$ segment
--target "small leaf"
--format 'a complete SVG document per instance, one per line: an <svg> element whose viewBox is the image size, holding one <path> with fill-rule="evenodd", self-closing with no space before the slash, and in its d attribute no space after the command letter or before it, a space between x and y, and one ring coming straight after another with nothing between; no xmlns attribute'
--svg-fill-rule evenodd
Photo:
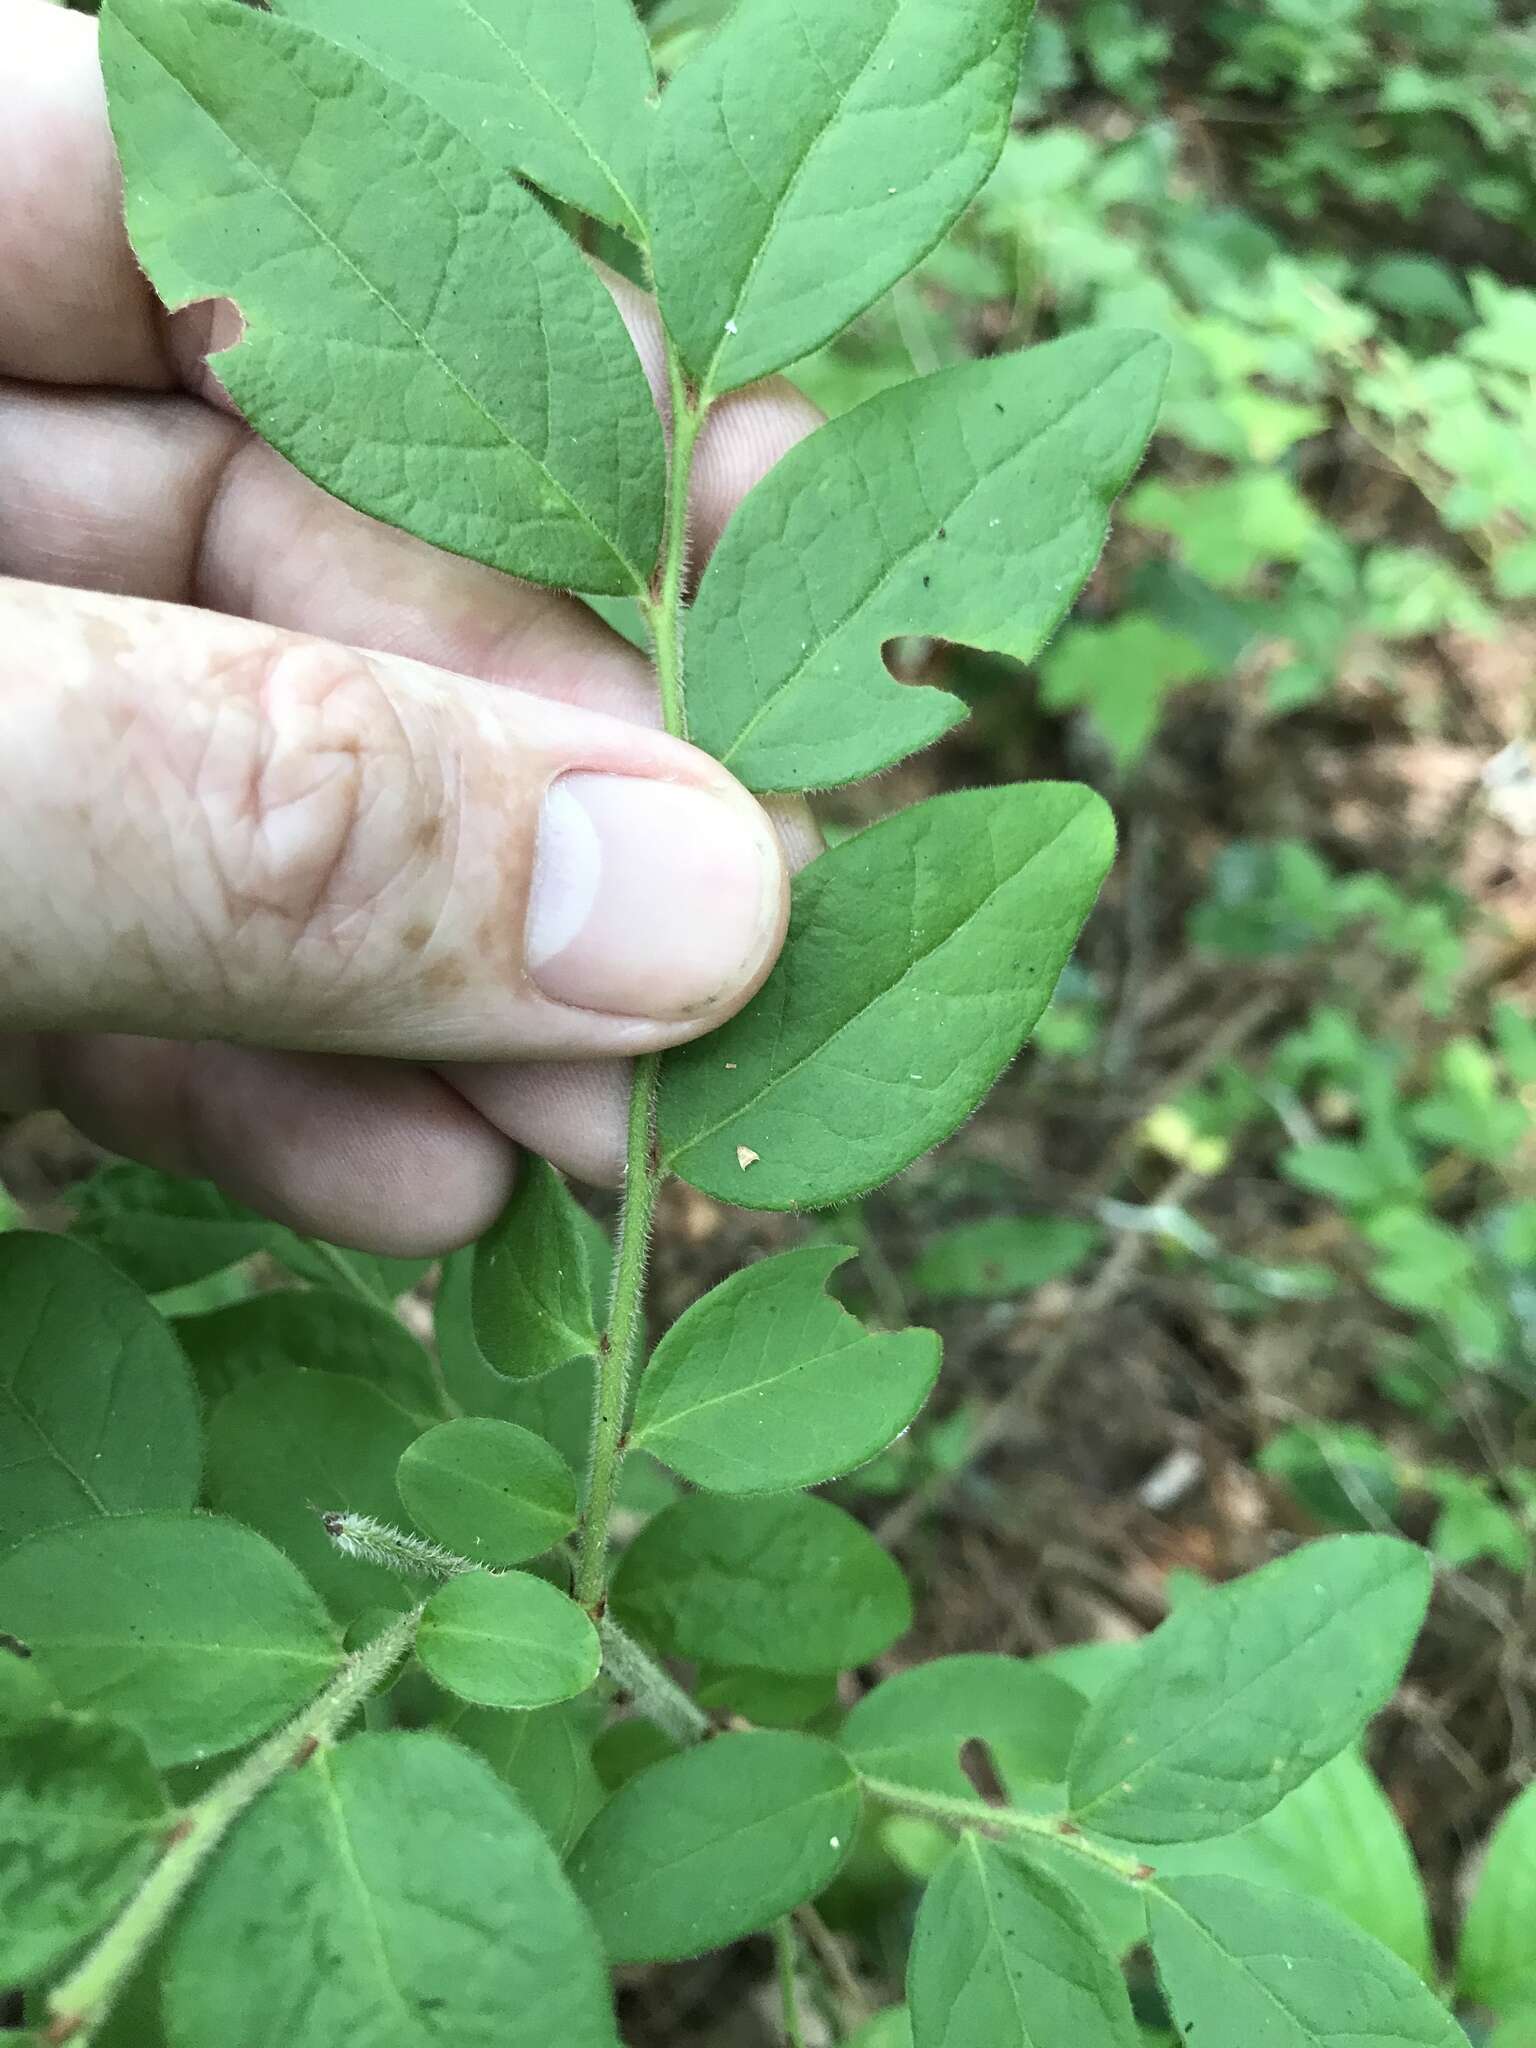
<svg viewBox="0 0 1536 2048"><path fill-rule="evenodd" d="M858 1824L860 1800L855 1777L831 1745L802 1733L760 1732L731 1734L653 1765L625 1783L584 1834L570 1862L570 1879L595 1921L611 1962L686 1960L755 1932L824 1889L846 1859Z"/></svg>
<svg viewBox="0 0 1536 2048"><path fill-rule="evenodd" d="M846 2048L914 2048L908 2009L904 2007L892 2008L879 2014L850 2038Z"/></svg>
<svg viewBox="0 0 1536 2048"><path fill-rule="evenodd" d="M1179 1608L1148 1640L1125 1673L1094 1700L1077 1738L1069 1780L1073 1812L1097 1829L1137 1843L1192 1841L1235 1831L1264 1814L1354 1739L1395 1690L1423 1617L1433 1576L1425 1554L1409 1544L1375 1536L1341 1536L1316 1543Z"/></svg>
<svg viewBox="0 0 1536 2048"><path fill-rule="evenodd" d="M875 0L757 0L740 8L675 78L664 96L649 176L657 284L665 319L694 378L711 391L731 390L806 355L848 324L933 247L987 178L1003 146L1017 86L1026 7L1016 0Z"/></svg>
<svg viewBox="0 0 1536 2048"><path fill-rule="evenodd" d="M197 1399L185 1358L166 1325L142 1294L94 1252L57 1236L15 1230L0 1236L0 1297L6 1309L0 1325L0 1546L54 1525L142 1508L190 1508L198 1497L201 1436Z"/></svg>
<svg viewBox="0 0 1536 2048"><path fill-rule="evenodd" d="M485 1764L435 1733L390 1733L359 1735L288 1776L241 1820L192 1895L171 1936L163 1999L170 2048L445 2048L545 2048L617 2048L608 1986L596 1937L542 1833Z"/></svg>
<svg viewBox="0 0 1536 2048"><path fill-rule="evenodd" d="M795 878L788 939L778 965L758 996L722 1029L665 1059L658 1128L666 1165L704 1192L751 1209L830 1205L868 1190L947 1136L974 1110L1042 1013L1113 857L1113 820L1100 798L1074 785L1039 784L942 795L912 807L856 835L811 863ZM745 1141L762 1154L749 1176L738 1172L733 1151Z"/></svg>
<svg viewBox="0 0 1536 2048"><path fill-rule="evenodd" d="M1024 1660L985 1653L941 1657L897 1674L869 1691L847 1718L837 1740L860 1775L920 1792L975 1799L975 1790L960 1762L961 1749L972 1740L984 1744L1005 1786L1016 1795L1025 1784L1059 1784L1065 1777L1074 1737L1086 1711L1086 1699L1070 1685Z"/></svg>
<svg viewBox="0 0 1536 2048"><path fill-rule="evenodd" d="M212 1407L226 1394L279 1366L300 1367L361 1380L425 1424L443 1413L431 1363L421 1343L387 1309L336 1291L277 1289L199 1315L177 1318L174 1332L190 1360L205 1401Z"/></svg>
<svg viewBox="0 0 1536 2048"><path fill-rule="evenodd" d="M927 1299L1005 1299L1025 1293L1078 1268L1102 1242L1103 1232L1097 1225L1063 1216L996 1216L933 1233L910 1275L913 1288Z"/></svg>
<svg viewBox="0 0 1536 2048"><path fill-rule="evenodd" d="M155 1840L168 1824L166 1795L139 1738L122 1728L84 1718L62 1716L0 1737L0 1983L33 1983L59 1963L116 1912L133 1891L153 1859Z"/></svg>
<svg viewBox="0 0 1536 2048"><path fill-rule="evenodd" d="M60 1528L35 1536L0 1558L0 1613L5 1627L34 1649L67 1706L122 1720L141 1735L160 1766L201 1760L256 1738L323 1688L339 1661L339 1638L315 1595L291 1563L259 1535L233 1522L195 1514L147 1513Z"/></svg>
<svg viewBox="0 0 1536 2048"><path fill-rule="evenodd" d="M567 1463L542 1438L509 1422L466 1417L438 1425L409 1446L400 1461L395 1483L408 1514L423 1533L477 1564L515 1565L542 1554L574 1529L578 1516L576 1481Z"/></svg>
<svg viewBox="0 0 1536 2048"><path fill-rule="evenodd" d="M1461 1993L1503 2015L1536 2003L1536 1808L1536 1784L1531 1784L1510 1807L1497 1827L1468 1909L1460 1946L1458 1981Z"/></svg>
<svg viewBox="0 0 1536 2048"><path fill-rule="evenodd" d="M481 1353L497 1371L517 1379L535 1378L574 1358L594 1353L598 1340L589 1275L587 1237L577 1204L557 1171L539 1158L525 1156L520 1166L518 1184L505 1211L475 1248L472 1287L473 1328Z"/></svg>
<svg viewBox="0 0 1536 2048"><path fill-rule="evenodd" d="M1081 1904L1043 1872L1010 1857L993 1844L966 1834L923 1894L908 1965L907 1986L914 2048L1066 2048L1135 2048L1137 2036L1126 1986L1117 1962L1105 1953Z"/></svg>
<svg viewBox="0 0 1536 2048"><path fill-rule="evenodd" d="M577 1604L546 1581L525 1573L490 1574L476 1571L451 1579L429 1600L417 1634L416 1651L427 1672L444 1688L473 1703L505 1710L545 1707L577 1696L594 1683L601 1664L600 1642L590 1620Z"/></svg>
<svg viewBox="0 0 1536 2048"><path fill-rule="evenodd" d="M1158 728L1165 698L1179 686L1217 673L1213 660L1189 635L1171 629L1154 617L1131 613L1105 625L1073 625L1050 651L1042 664L1042 701L1051 709L1086 708L1119 769L1123 770L1142 754Z"/></svg>
<svg viewBox="0 0 1536 2048"><path fill-rule="evenodd" d="M911 1625L911 1600L900 1569L856 1520L828 1502L798 1494L738 1500L702 1494L684 1498L654 1517L626 1551L615 1574L612 1596L617 1619L663 1654L809 1676L848 1668L875 1658Z"/></svg>
<svg viewBox="0 0 1536 2048"><path fill-rule="evenodd" d="M927 1329L871 1334L823 1291L831 1273L855 1254L848 1248L816 1246L779 1255L737 1272L686 1311L662 1340L641 1382L631 1437L695 1484L721 1493L746 1494L813 1486L867 1462L907 1426L928 1397L940 1366L940 1339Z"/></svg>
<svg viewBox="0 0 1536 2048"><path fill-rule="evenodd" d="M801 1727L837 1707L837 1674L792 1675L759 1670L703 1665L699 1668L692 1694L697 1704L707 1709L737 1715L759 1726L772 1729Z"/></svg>
<svg viewBox="0 0 1536 2048"><path fill-rule="evenodd" d="M72 1236L92 1246L149 1295L184 1288L270 1247L282 1230L232 1202L209 1182L189 1180L123 1161L102 1169L77 1191Z"/></svg>
<svg viewBox="0 0 1536 2048"><path fill-rule="evenodd" d="M525 1712L509 1712L451 1701L433 1724L489 1763L500 1780L514 1791L562 1857L567 1854L604 1801L604 1790L593 1763L586 1702L573 1702Z"/></svg>
<svg viewBox="0 0 1536 2048"><path fill-rule="evenodd" d="M938 636L1029 662L1064 617L1103 549L1111 500L1137 466L1155 420L1169 354L1156 336L1099 329L1013 356L966 364L883 393L800 442L747 498L710 562L689 620L690 736L757 791L823 788L868 776L927 745L967 714L955 696L894 681L881 658L884 643L905 635Z"/></svg>
<svg viewBox="0 0 1536 2048"><path fill-rule="evenodd" d="M1148 1900L1149 1928L1157 1969L1180 2033L1195 2048L1206 2042L1264 2043L1266 2048L1467 2048L1463 2032L1406 1963L1321 1905L1292 1894L1224 1878L1183 1878L1162 1883Z"/></svg>
<svg viewBox="0 0 1536 2048"><path fill-rule="evenodd" d="M281 1366L235 1387L214 1409L208 1427L207 1492L211 1505L252 1527L283 1548L344 1622L370 1606L403 1607L419 1596L419 1589L393 1572L349 1558L334 1546L321 1519L326 1512L344 1510L395 1523L400 1517L394 1476L401 1456L419 1434L419 1421L360 1380L336 1373Z"/></svg>
<svg viewBox="0 0 1536 2048"><path fill-rule="evenodd" d="M351 505L431 543L541 583L614 594L645 590L657 555L663 496L663 438L644 374L611 296L538 200L413 94L336 44L271 15L221 0L114 0L102 13L102 59L126 184L128 229L142 264L167 307L227 295L244 318L242 339L215 359L218 377L247 421L305 474Z"/></svg>
<svg viewBox="0 0 1536 2048"><path fill-rule="evenodd" d="M373 5L367 0L281 0L275 10L354 50L426 100L479 146L493 164L522 173L555 196L636 237L643 237L642 196L655 82L647 40L629 0L563 0L557 11L518 0L445 0L428 10Z"/></svg>

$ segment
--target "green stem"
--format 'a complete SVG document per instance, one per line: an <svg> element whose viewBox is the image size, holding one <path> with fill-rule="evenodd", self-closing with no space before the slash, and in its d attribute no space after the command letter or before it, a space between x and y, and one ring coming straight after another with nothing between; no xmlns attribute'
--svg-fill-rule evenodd
<svg viewBox="0 0 1536 2048"><path fill-rule="evenodd" d="M637 1060L631 1094L624 1196L608 1325L601 1341L595 1394L590 1473L575 1588L576 1597L593 1615L600 1615L605 1601L610 1523L625 1451L629 1389L643 1349L645 1292L652 1221L663 1176L655 1157L655 1111L661 1056L653 1054ZM708 408L691 392L675 349L668 341L668 368L672 405L672 439L662 557L653 593L641 602L653 640L658 687L666 732L675 737L687 738L682 647L693 451Z"/></svg>
<svg viewBox="0 0 1536 2048"><path fill-rule="evenodd" d="M329 1743L380 1684L411 1644L421 1612L419 1607L401 1616L369 1644L346 1660L332 1681L297 1718L278 1730L171 1826L160 1858L133 1897L76 1968L49 1996L43 2042L86 2048L199 1872L235 1821L288 1770L303 1766L318 1746Z"/></svg>
<svg viewBox="0 0 1536 2048"><path fill-rule="evenodd" d="M775 1921L773 1932L783 2016L785 2040L788 2048L806 2048L804 2032L801 2024L797 1983L797 1962L793 1922L786 1916Z"/></svg>
<svg viewBox="0 0 1536 2048"><path fill-rule="evenodd" d="M1086 1836L1065 1816L1035 1815L974 1800L916 1791L906 1785L862 1776L863 1787L870 1796L897 1811L951 1826L969 1828L998 1840L1011 1835L1028 1835L1048 1840L1129 1884L1142 1885L1155 1875L1154 1869L1137 1859L1119 1855Z"/></svg>
<svg viewBox="0 0 1536 2048"><path fill-rule="evenodd" d="M613 1621L605 1615L599 1626L605 1670L616 1685L631 1696L640 1712L681 1747L692 1746L707 1738L713 1730L708 1716L680 1685Z"/></svg>

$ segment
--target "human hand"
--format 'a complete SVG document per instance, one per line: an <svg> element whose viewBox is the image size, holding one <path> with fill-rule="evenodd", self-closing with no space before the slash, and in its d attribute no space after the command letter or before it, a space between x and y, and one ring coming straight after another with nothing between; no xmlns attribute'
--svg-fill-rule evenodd
<svg viewBox="0 0 1536 2048"><path fill-rule="evenodd" d="M309 1233L383 1252L436 1252L479 1234L506 1199L520 1142L589 1179L613 1180L621 1169L627 1056L680 1043L718 1025L759 987L782 943L787 897L781 844L764 812L710 759L660 732L647 662L574 599L529 587L364 519L305 480L234 418L205 360L239 333L227 306L163 313L128 250L91 22L36 0L0 0L8 56L0 94L0 580L0 654L0 1108L54 1104L105 1145L173 1171L214 1178L239 1198ZM699 448L693 510L696 552L708 551L743 494L815 421L813 409L782 383L740 393L716 408ZM614 285L642 356L660 386L660 337L649 302ZM793 856L808 836L792 815L783 834Z"/></svg>

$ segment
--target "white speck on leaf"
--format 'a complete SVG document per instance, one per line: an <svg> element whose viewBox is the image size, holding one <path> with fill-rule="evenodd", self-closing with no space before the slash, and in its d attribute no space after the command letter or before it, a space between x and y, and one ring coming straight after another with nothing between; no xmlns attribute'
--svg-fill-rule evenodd
<svg viewBox="0 0 1536 2048"><path fill-rule="evenodd" d="M736 1155L739 1167L743 1171L748 1170L751 1166L759 1161L760 1155L745 1145L741 1145L736 1148Z"/></svg>

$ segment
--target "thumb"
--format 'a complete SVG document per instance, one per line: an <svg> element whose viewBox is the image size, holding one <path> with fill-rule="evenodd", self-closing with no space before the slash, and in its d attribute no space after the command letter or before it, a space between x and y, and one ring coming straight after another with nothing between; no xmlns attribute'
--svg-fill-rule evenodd
<svg viewBox="0 0 1536 2048"><path fill-rule="evenodd" d="M716 763L680 741L594 713L412 663L178 607L0 581L0 1021L8 1030L105 1030L438 1060L629 1055L686 1041L724 1020L762 983L782 940L788 895L780 847L763 812Z"/></svg>

